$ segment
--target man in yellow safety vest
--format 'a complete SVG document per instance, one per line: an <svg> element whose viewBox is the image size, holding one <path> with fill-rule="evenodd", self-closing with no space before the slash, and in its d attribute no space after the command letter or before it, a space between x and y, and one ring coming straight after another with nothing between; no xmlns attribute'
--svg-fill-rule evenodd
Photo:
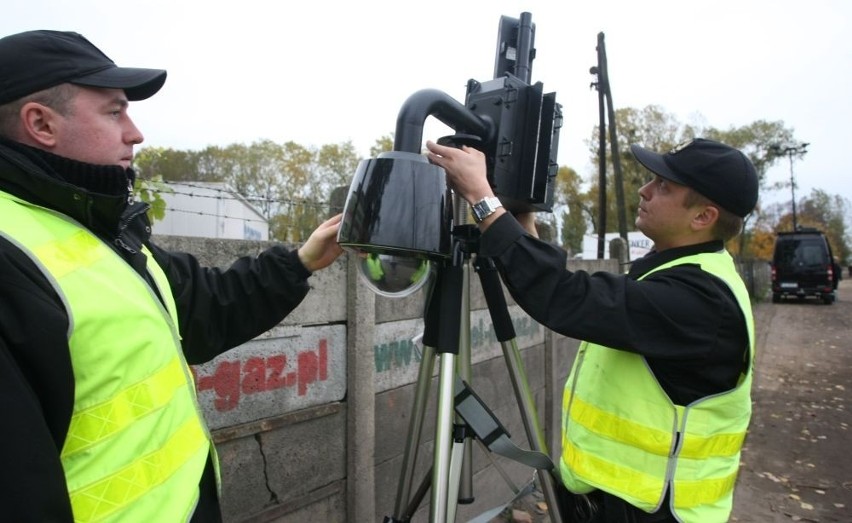
<svg viewBox="0 0 852 523"><path fill-rule="evenodd" d="M740 151L717 141L695 138L661 155L633 144L633 155L654 177L639 189L640 202L635 226L655 243L652 252L633 263L627 275L566 270L566 252L536 238L533 214L520 214L516 219L501 207L487 179L484 154L468 147L458 149L427 142L430 161L444 168L451 186L474 207L481 232L479 255L493 257L506 285L516 302L533 318L557 332L583 341L564 390L562 447L559 468L567 511L582 496L582 506L592 507L591 523L674 522L704 523L729 520L740 454L751 414L750 394L754 356L754 328L749 296L724 243L742 232L743 218L753 210L758 196L758 179L752 162Z"/></svg>
<svg viewBox="0 0 852 523"><path fill-rule="evenodd" d="M128 102L146 99L158 92L167 77L164 70L119 67L79 33L37 30L0 38L0 404L5 419L0 436L0 520L11 521L213 522L222 520L217 497L218 469L214 449L197 401L189 365L205 362L277 325L307 295L310 274L331 264L342 252L336 242L339 215L320 225L300 248L291 251L277 244L256 257L241 258L226 270L205 268L190 254L167 251L152 243L146 203L132 201L133 150L144 138L128 115Z"/></svg>

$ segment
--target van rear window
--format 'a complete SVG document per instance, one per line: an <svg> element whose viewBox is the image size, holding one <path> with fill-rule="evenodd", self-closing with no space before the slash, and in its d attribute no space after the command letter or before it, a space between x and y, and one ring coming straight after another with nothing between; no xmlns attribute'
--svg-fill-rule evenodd
<svg viewBox="0 0 852 523"><path fill-rule="evenodd" d="M825 246L819 239L795 239L793 240L780 242L776 247L775 258L775 263L790 266L810 266L827 264Z"/></svg>

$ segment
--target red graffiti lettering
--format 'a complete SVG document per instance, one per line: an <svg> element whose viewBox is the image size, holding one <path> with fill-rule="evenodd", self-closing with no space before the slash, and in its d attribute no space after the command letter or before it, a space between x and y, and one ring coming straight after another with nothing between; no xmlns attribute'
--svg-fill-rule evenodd
<svg viewBox="0 0 852 523"><path fill-rule="evenodd" d="M298 394L301 396L306 394L308 385L317 381L327 379L327 341L324 339L320 341L317 353L307 351L298 354Z"/></svg>
<svg viewBox="0 0 852 523"><path fill-rule="evenodd" d="M267 359L266 366L268 373L266 382L267 384L267 390L272 390L287 387L287 381L285 373L287 360L286 355L279 355L277 356L273 356Z"/></svg>
<svg viewBox="0 0 852 523"><path fill-rule="evenodd" d="M299 372L298 389L298 393L301 397L306 394L308 385L316 381L318 370L317 354L310 352L306 352L298 354L298 366Z"/></svg>
<svg viewBox="0 0 852 523"><path fill-rule="evenodd" d="M243 365L241 389L243 393L250 394L266 390L266 361L258 357L253 357L246 360Z"/></svg>
<svg viewBox="0 0 852 523"><path fill-rule="evenodd" d="M226 411L231 410L237 406L240 398L239 384L240 370L240 361L223 361L218 365L214 374L210 376L202 376L197 381L197 389L199 392L212 389L216 395L214 402L215 408L220 411Z"/></svg>
<svg viewBox="0 0 852 523"><path fill-rule="evenodd" d="M319 342L318 353L319 351L319 379L323 381L327 380L328 376L328 366L327 343L327 339L320 339Z"/></svg>
<svg viewBox="0 0 852 523"><path fill-rule="evenodd" d="M212 375L197 376L197 369L192 369L197 378L196 384L199 395L211 389L215 394L214 405L217 411L231 411L239 405L241 394L248 395L296 386L299 397L306 395L310 384L328 380L328 351L326 339L320 339L317 350L299 351L296 355L296 369L288 369L288 359L286 355L275 355L264 358L255 356L245 360L223 361L218 364Z"/></svg>

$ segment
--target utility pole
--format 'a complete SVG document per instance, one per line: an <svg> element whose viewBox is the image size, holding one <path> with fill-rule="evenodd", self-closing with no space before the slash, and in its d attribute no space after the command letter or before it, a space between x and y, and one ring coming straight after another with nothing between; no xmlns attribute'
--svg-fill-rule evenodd
<svg viewBox="0 0 852 523"><path fill-rule="evenodd" d="M802 143L798 145L781 146L780 144L772 144L769 149L771 154L778 156L786 155L789 159L790 171L790 179L792 202L792 217L793 231L798 230L795 191L796 185L794 175L793 160L794 156L802 157L806 154L809 143Z"/></svg>
<svg viewBox="0 0 852 523"><path fill-rule="evenodd" d="M597 36L597 65L590 68L590 73L598 78L590 85L597 89L599 101L599 190L598 259L603 259L607 217L606 182L606 114L610 123L609 134L614 174L614 182L616 193L616 204L619 235L627 242L627 231L625 201L622 173L618 145L616 124L609 79L607 61L604 40L604 33L600 32Z"/></svg>

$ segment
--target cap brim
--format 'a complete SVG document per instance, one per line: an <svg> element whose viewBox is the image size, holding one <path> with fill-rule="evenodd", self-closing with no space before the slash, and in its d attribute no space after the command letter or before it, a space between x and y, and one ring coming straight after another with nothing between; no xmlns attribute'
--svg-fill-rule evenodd
<svg viewBox="0 0 852 523"><path fill-rule="evenodd" d="M167 74L166 70L153 69L113 67L72 80L71 83L93 87L117 89L123 89L129 101L137 101L146 99L154 95L164 85Z"/></svg>
<svg viewBox="0 0 852 523"><path fill-rule="evenodd" d="M664 159L663 155L646 149L632 143L630 147L633 154L639 163L652 172L662 177L680 184L687 185L687 182L683 179L668 166Z"/></svg>

